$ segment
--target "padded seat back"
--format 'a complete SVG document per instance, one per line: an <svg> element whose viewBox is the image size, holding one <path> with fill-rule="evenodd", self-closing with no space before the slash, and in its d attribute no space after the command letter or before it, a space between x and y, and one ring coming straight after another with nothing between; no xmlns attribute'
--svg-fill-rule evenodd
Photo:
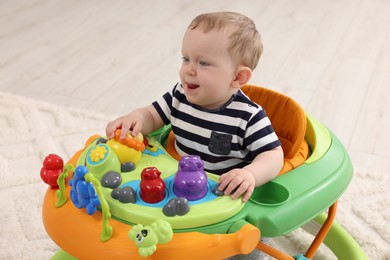
<svg viewBox="0 0 390 260"><path fill-rule="evenodd" d="M309 148L305 139L304 139L306 131L306 114L300 105L291 98L278 92L268 89L252 85L244 85L241 89L251 100L262 106L270 120L275 131L281 142L285 158L284 166L280 174L282 174L302 164L309 157Z"/></svg>

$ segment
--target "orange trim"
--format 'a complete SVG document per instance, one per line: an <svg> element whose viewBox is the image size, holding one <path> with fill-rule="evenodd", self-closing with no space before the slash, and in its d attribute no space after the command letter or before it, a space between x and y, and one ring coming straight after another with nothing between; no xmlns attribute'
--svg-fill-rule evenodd
<svg viewBox="0 0 390 260"><path fill-rule="evenodd" d="M328 216L326 220L307 251L305 255L306 258L312 259L320 246L328 233L331 227L334 220L336 214L337 206L338 202L337 201L329 208L328 212Z"/></svg>
<svg viewBox="0 0 390 260"><path fill-rule="evenodd" d="M294 157L290 158L285 158L283 167L278 175L281 175L290 171L299 166L309 157L310 153L310 149L308 144L306 140L304 139L301 143L299 150L295 155Z"/></svg>
<svg viewBox="0 0 390 260"><path fill-rule="evenodd" d="M175 148L175 137L173 131L170 131L169 135L168 136L166 147L166 150L172 157L178 161L180 161L181 157L177 152Z"/></svg>
<svg viewBox="0 0 390 260"><path fill-rule="evenodd" d="M62 207L58 208L54 206L57 199L56 194L56 190L48 188L43 204L43 222L47 232L54 242L70 255L80 259L220 259L239 254L249 254L255 247L260 238L260 231L252 225L248 224L244 225L237 232L230 234L206 234L198 232L174 233L173 238L169 243L165 244L157 245L157 250L151 257L145 258L139 256L138 249L133 241L128 238L128 232L131 228L131 226L110 218L109 224L113 229L112 238L105 242L100 241L100 234L102 226L102 214L98 212L91 216L86 213L85 209L77 209L69 199ZM70 187L66 186L67 194L69 194Z"/></svg>

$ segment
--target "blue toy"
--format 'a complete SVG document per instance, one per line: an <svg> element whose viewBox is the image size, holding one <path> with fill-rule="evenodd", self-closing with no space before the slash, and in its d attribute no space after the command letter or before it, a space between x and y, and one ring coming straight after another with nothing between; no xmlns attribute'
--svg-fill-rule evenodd
<svg viewBox="0 0 390 260"><path fill-rule="evenodd" d="M91 215L95 213L97 209L97 206L100 206L100 201L98 197L95 189L90 182L86 182L84 177L88 172L87 167L83 166L78 166L75 171L73 179L69 181L70 186L72 186L70 193L70 196L73 203L77 208L86 208L87 214Z"/></svg>

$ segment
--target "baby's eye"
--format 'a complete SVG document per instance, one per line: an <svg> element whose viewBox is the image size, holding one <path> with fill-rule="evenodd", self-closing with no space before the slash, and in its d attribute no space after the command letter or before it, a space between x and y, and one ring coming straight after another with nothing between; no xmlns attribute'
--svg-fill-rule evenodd
<svg viewBox="0 0 390 260"><path fill-rule="evenodd" d="M204 61L200 61L199 64L204 67L206 67L210 65L208 62Z"/></svg>
<svg viewBox="0 0 390 260"><path fill-rule="evenodd" d="M189 58L183 56L182 59L183 63L188 63L189 62Z"/></svg>

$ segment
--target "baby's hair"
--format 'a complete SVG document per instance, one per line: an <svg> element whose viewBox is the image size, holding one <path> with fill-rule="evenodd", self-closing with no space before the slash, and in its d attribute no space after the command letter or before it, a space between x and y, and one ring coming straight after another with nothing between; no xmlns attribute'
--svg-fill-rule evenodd
<svg viewBox="0 0 390 260"><path fill-rule="evenodd" d="M237 65L241 65L246 66L253 70L255 69L257 65L263 50L263 48L260 35L253 20L244 15L233 12L217 12L215 13L208 13L202 14L194 18L194 19L187 28L192 30L197 28L201 28L206 33L214 29L219 30L226 29L228 34L229 44L228 51L232 58L233 62Z"/></svg>

